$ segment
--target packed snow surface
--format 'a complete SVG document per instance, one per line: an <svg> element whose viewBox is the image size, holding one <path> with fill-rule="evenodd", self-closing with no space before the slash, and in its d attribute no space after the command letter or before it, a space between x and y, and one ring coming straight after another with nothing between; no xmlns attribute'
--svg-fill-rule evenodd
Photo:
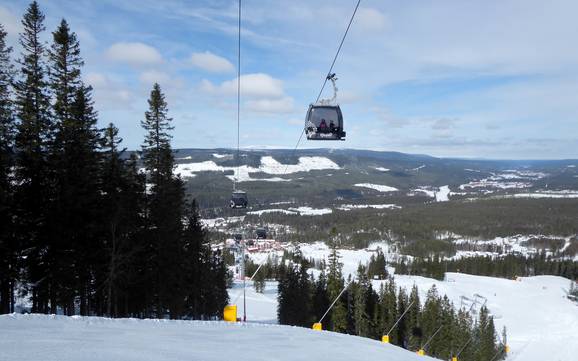
<svg viewBox="0 0 578 361"><path fill-rule="evenodd" d="M318 215L331 214L333 209L327 208L316 209L311 207L305 206L301 206L303 207L293 208L289 208L290 211L298 212L299 215L313 216Z"/></svg>
<svg viewBox="0 0 578 361"><path fill-rule="evenodd" d="M436 203L437 202L444 202L449 201L450 189L448 185L447 185L440 187L438 191L435 194Z"/></svg>
<svg viewBox="0 0 578 361"><path fill-rule="evenodd" d="M389 168L379 167L375 167L376 170L383 172L389 172L390 170Z"/></svg>
<svg viewBox="0 0 578 361"><path fill-rule="evenodd" d="M398 209L403 207L393 204L343 204L337 207L338 210L349 211L355 209L365 209L369 208L378 209Z"/></svg>
<svg viewBox="0 0 578 361"><path fill-rule="evenodd" d="M470 307L475 294L481 295L487 299L487 306L494 317L497 331L501 332L502 327L506 325L511 352L506 360L529 361L543 361L547 360L566 361L573 361L577 359L578 347L576 340L578 333L578 305L565 297L570 281L562 277L548 276L524 277L512 280L453 273L447 273L446 277L447 281L439 281L423 277L395 275L397 285L410 288L415 284L420 288L422 302L429 288L435 284L439 293L447 295L457 306ZM479 303L474 306L474 310L479 310ZM378 287L378 281L374 281Z"/></svg>
<svg viewBox="0 0 578 361"><path fill-rule="evenodd" d="M0 360L21 361L93 361L112 360L135 361L166 361L187 360L210 361L216 360L257 361L309 361L313 359L322 360L381 360L414 361L428 359L397 347L370 339L324 331L320 332L305 328L254 323L229 323L213 321L193 321L114 319L91 317L75 317L39 315L0 315Z"/></svg>
<svg viewBox="0 0 578 361"><path fill-rule="evenodd" d="M226 176L232 180L236 178L238 182L257 181L268 181L273 182L288 181L290 180L278 177L268 178L255 178L251 177L251 173L263 173L273 175L280 175L291 174L301 172L308 172L313 170L340 169L339 165L325 157L314 156L310 157L300 157L297 164L284 164L280 163L270 156L263 156L259 167L257 168L246 165L242 165L239 167L230 167L218 165L215 161L206 161L194 163L177 164L175 173L184 178L194 177L195 173L210 171L217 172L233 171L234 175Z"/></svg>
<svg viewBox="0 0 578 361"><path fill-rule="evenodd" d="M398 191L398 189L390 186L368 183L358 183L353 186L366 188L373 189L380 192L389 192Z"/></svg>

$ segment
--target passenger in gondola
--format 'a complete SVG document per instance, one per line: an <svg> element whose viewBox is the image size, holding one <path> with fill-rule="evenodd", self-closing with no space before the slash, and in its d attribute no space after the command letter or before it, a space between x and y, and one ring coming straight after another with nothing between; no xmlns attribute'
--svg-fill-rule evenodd
<svg viewBox="0 0 578 361"><path fill-rule="evenodd" d="M336 133L337 129L335 126L334 121L332 120L330 120L329 127L329 129L332 134Z"/></svg>
<svg viewBox="0 0 578 361"><path fill-rule="evenodd" d="M327 125L326 120L322 118L320 124L318 128L320 133L326 133L328 128Z"/></svg>

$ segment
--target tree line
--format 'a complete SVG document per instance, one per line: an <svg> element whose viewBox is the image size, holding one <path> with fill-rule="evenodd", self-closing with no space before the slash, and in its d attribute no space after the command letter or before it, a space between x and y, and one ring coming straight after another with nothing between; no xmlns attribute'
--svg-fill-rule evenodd
<svg viewBox="0 0 578 361"><path fill-rule="evenodd" d="M337 300L331 310L322 321L323 329L375 339L381 339L383 335L389 334L389 342L412 351L424 350L426 354L442 359L448 359L460 353L460 358L471 360L499 360L504 358L507 344L505 328L499 338L493 320L487 308L481 306L476 315L464 308L458 310L447 296L440 296L435 286L429 290L423 303L421 302L418 288L414 284L409 295L403 287L398 289L392 277L382 283L379 290L375 290L367 274L367 269L360 265L355 279L344 280L337 250L334 245L328 260L327 272L321 271L317 278L309 276L307 262L299 263L280 263L280 275L278 287L278 321L282 324L311 327L314 322L318 322L333 301ZM404 317L396 323L405 312Z"/></svg>
<svg viewBox="0 0 578 361"><path fill-rule="evenodd" d="M119 130L111 123L104 129L98 128L91 87L82 80L81 71L84 64L76 35L64 18L52 33L50 45L42 41L45 17L36 1L30 4L22 19L23 30L19 35L21 52L14 66L4 27L0 26L0 313L14 312L18 297L29 297L32 312L90 315L106 315L114 317L218 318L228 299L226 288L227 268L220 254L211 251L206 233L201 224L195 202L186 199L183 182L173 171L174 157L170 142L172 126L165 97L159 85L154 84L141 125L146 133L140 152L127 155L120 145Z"/></svg>
<svg viewBox="0 0 578 361"><path fill-rule="evenodd" d="M426 258L417 257L410 260L403 258L390 262L390 266L394 267L396 274L423 276L443 280L446 272L460 272L475 275L497 277L513 279L519 276L554 275L574 280L578 279L578 263L572 259L556 258L541 253L527 256L511 254L499 257L484 256L466 257L455 259L444 259L437 256Z"/></svg>

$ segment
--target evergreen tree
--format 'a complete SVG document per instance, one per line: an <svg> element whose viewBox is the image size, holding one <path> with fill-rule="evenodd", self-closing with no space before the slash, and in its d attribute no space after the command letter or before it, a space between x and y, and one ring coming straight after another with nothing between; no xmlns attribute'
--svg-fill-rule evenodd
<svg viewBox="0 0 578 361"><path fill-rule="evenodd" d="M321 318L328 308L330 304L327 289L327 278L324 270L322 270L317 280L316 280L312 298L312 312L315 323ZM331 324L331 316L332 315L328 314L323 321L325 325Z"/></svg>
<svg viewBox="0 0 578 361"><path fill-rule="evenodd" d="M358 268L357 275L358 283L349 287L354 299L354 311L355 333L357 336L368 337L371 335L371 319L366 306L369 298L369 281L367 277L366 269L360 264Z"/></svg>
<svg viewBox="0 0 578 361"><path fill-rule="evenodd" d="M10 59L12 49L6 45L6 32L0 23L0 220L0 276L0 314L14 312L14 300L15 284L18 278L19 269L18 260L19 249L15 235L14 223L13 182L12 168L14 164L14 141L15 123L12 96L12 87L14 72Z"/></svg>
<svg viewBox="0 0 578 361"><path fill-rule="evenodd" d="M29 6L22 20L23 31L19 39L22 50L19 79L15 82L16 96L16 113L19 120L15 139L16 157L16 182L18 186L15 193L18 235L26 252L27 278L31 293L32 312L56 313L56 300L54 275L50 271L55 256L47 226L48 206L52 200L51 174L47 164L48 150L51 143L53 129L49 109L48 85L45 78L45 47L39 38L44 29L44 16L35 0Z"/></svg>
<svg viewBox="0 0 578 361"><path fill-rule="evenodd" d="M418 289L416 285L414 284L410 293L409 300L410 308L406 316L407 320L407 326L410 333L408 340L408 349L413 350L418 350L420 346L422 346L424 342L422 338L422 331L420 322L421 306Z"/></svg>
<svg viewBox="0 0 578 361"><path fill-rule="evenodd" d="M478 360L489 360L495 355L498 350L496 346L496 337L495 326L493 321L493 317L489 315L488 309L485 306L480 309L478 326L476 332L478 336L475 349L476 349L476 355Z"/></svg>
<svg viewBox="0 0 578 361"><path fill-rule="evenodd" d="M227 275L224 259L218 255L213 253L208 243L207 234L201 222L195 200L186 209L186 226L183 232L183 244L184 262L182 271L185 275L183 287L185 298L185 316L195 319L208 319L214 317L220 317L222 311L228 300L226 285ZM179 296L177 291L174 296Z"/></svg>
<svg viewBox="0 0 578 361"><path fill-rule="evenodd" d="M338 332L345 332L347 329L347 309L345 305L343 295L338 300L337 298L343 290L344 286L344 281L342 275L342 264L339 260L339 256L336 242L332 242L331 247L331 252L328 258L328 274L327 289L330 302L332 302L337 299L331 311L331 321L329 324L329 329Z"/></svg>
<svg viewBox="0 0 578 361"><path fill-rule="evenodd" d="M266 280L265 273L265 272L262 268L260 271L256 273L253 279L254 288L257 293L263 293L265 288L265 278Z"/></svg>
<svg viewBox="0 0 578 361"><path fill-rule="evenodd" d="M148 230L150 266L147 272L152 285L150 292L150 297L153 301L156 316L161 318L168 312L171 318L179 317L179 313L182 308L178 297L173 297L174 290L182 288L182 276L179 272L179 265L182 264L181 241L182 220L184 201L184 189L182 180L173 175L174 159L170 143L171 136L168 132L173 129L169 124L172 119L168 117L168 109L164 94L158 84L154 84L148 101L149 110L145 112L145 120L140 123L147 132L142 149L143 159L149 182L151 186L148 202L147 223Z"/></svg>

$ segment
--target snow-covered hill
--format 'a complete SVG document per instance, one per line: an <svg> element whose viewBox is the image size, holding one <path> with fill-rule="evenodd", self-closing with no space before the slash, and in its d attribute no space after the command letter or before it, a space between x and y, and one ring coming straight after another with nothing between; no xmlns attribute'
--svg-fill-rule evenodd
<svg viewBox="0 0 578 361"><path fill-rule="evenodd" d="M578 343L576 339L578 332L578 305L565 297L571 281L562 277L548 276L522 277L515 280L470 275L458 273L447 273L445 281L416 276L395 275L396 285L410 289L415 283L419 288L423 302L428 290L435 284L439 294L447 295L457 307L462 306L469 309L473 302L478 301L472 309L476 312L485 301L494 318L497 330L501 332L502 327L506 326L508 334L508 344L512 350L507 360L528 361L542 361L546 360L565 361L574 361L578 359ZM275 300L276 285L268 283L264 294L255 294L252 288L248 289L247 303L248 315L254 320L265 320L274 319L276 314ZM344 275L354 275L358 264L367 262L371 254L370 250L340 250L341 259ZM310 245L303 245L300 250L306 258L327 259L330 250L324 245L318 243ZM266 255L251 255L255 262L264 262ZM241 292L238 287L231 291L231 299ZM375 289L379 289L381 281L373 281Z"/></svg>
<svg viewBox="0 0 578 361"><path fill-rule="evenodd" d="M0 319L0 360L21 361L100 361L104 360L143 361L164 361L187 360L209 361L214 360L256 361L339 360L390 360L403 361L432 360L394 346L365 338L295 327L249 323L245 324L218 322L120 319L34 315L2 315Z"/></svg>
<svg viewBox="0 0 578 361"><path fill-rule="evenodd" d="M446 273L446 281L439 281L424 277L395 275L396 282L399 286L411 288L414 283L420 288L422 298L434 284L440 293L446 295L458 306L470 307L473 300L478 299L474 309L479 309L481 303L487 301L487 306L494 317L498 332L506 325L511 353L507 360L532 361L554 360L559 361L572 361L578 359L578 306L565 297L570 281L564 278L552 276L523 277L513 280L453 273Z"/></svg>

